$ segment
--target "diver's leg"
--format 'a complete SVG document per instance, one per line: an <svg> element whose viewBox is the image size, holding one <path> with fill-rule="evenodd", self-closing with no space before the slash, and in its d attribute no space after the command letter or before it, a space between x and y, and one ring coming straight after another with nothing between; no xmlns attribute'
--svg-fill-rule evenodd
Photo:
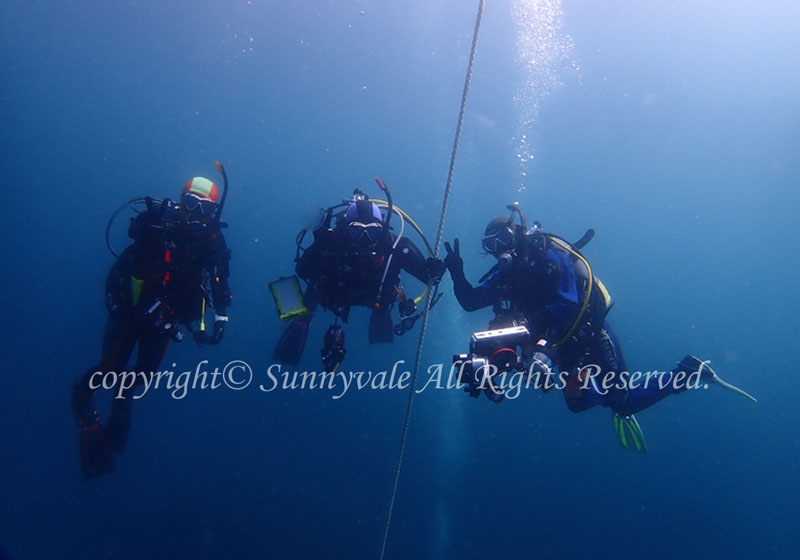
<svg viewBox="0 0 800 560"><path fill-rule="evenodd" d="M607 406L613 408L619 403L623 403L626 397L627 392L623 387L618 387L619 373L627 371L627 366L617 337L609 324L605 322L599 334L592 339L588 346L588 356L582 360L582 365L567 376L566 383L563 392L567 406L573 412L581 412L597 405ZM613 374L610 378L606 379L607 374ZM604 380L609 384L603 385Z"/></svg>
<svg viewBox="0 0 800 560"><path fill-rule="evenodd" d="M136 342L134 320L130 313L114 312L109 314L104 335L103 350L100 364L93 366L73 385L71 395L71 406L79 428L78 451L82 472L87 480L113 472L114 466L112 450L107 435L100 422L99 416L93 404L93 396L98 385L102 380L102 376L94 376L98 372L104 374L109 371L119 372L124 368Z"/></svg>
<svg viewBox="0 0 800 560"><path fill-rule="evenodd" d="M154 331L141 333L136 364L131 369L137 375L133 386L122 391L121 399L116 397L112 400L111 413L106 428L109 444L112 450L117 453L121 453L124 449L127 442L130 426L130 418L133 396L146 380L140 376L144 375L148 383L161 364L171 341L170 336Z"/></svg>
<svg viewBox="0 0 800 560"><path fill-rule="evenodd" d="M112 371L118 373L124 369L136 343L135 322L130 313L122 312L109 313L106 324L102 348L102 356L99 364L91 366L73 385L71 399L72 410L79 425L84 425L97 422L96 413L93 403L93 397L97 387L103 376L94 376L96 372L106 373ZM89 384L94 384L94 390Z"/></svg>
<svg viewBox="0 0 800 560"><path fill-rule="evenodd" d="M713 370L696 357L689 355L682 360L671 370L663 372L655 372L645 379L639 380L628 389L624 399L620 402L611 406L618 415L627 416L637 413L655 404L668 396L681 393L690 388L689 383L702 380L706 382L713 380L714 376ZM699 374L699 379L690 380L689 376Z"/></svg>
<svg viewBox="0 0 800 560"><path fill-rule="evenodd" d="M585 368L581 368L568 374L563 391L566 404L570 411L578 413L586 410L604 402L604 398L602 394L595 389L591 382L587 382L587 378L591 372Z"/></svg>
<svg viewBox="0 0 800 560"><path fill-rule="evenodd" d="M678 363L672 370L649 375L645 374L643 378L632 380L630 375L617 386L610 390L600 404L610 407L617 415L625 417L633 415L655 404L670 395L681 393L687 389L684 377L679 379L677 375L679 371L687 375L697 371L696 364L687 362L688 357ZM610 326L605 322L604 328L597 340L593 352L601 361L605 360L604 366L615 372L628 372L627 366L624 360L618 340ZM619 378L614 378L616 386Z"/></svg>

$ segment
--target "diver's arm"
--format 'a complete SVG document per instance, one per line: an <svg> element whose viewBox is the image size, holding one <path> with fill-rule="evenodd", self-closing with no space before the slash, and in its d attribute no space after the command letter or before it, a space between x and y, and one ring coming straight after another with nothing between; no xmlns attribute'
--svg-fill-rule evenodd
<svg viewBox="0 0 800 560"><path fill-rule="evenodd" d="M393 254L401 268L409 273L421 282L427 284L431 278L430 270L426 263L426 259L423 254L415 244L407 238L403 237L398 242L394 250Z"/></svg>
<svg viewBox="0 0 800 560"><path fill-rule="evenodd" d="M164 229L163 222L164 206L148 199L146 210L137 214L131 221L127 235L134 241L122 253L118 260L119 267L116 274L121 277L114 280L119 286L123 286L123 291L130 292L129 285L132 277L142 283L143 288L141 293L142 299L139 304L147 307L152 304L154 300L167 300L167 290L164 280L166 271L165 252L162 237ZM107 295L111 292L107 283Z"/></svg>
<svg viewBox="0 0 800 560"><path fill-rule="evenodd" d="M218 315L222 316L226 315L226 311L233 297L228 283L229 271L229 265L231 253L226 243L221 231L218 231L212 238L212 247L213 261L210 268L211 286L215 311Z"/></svg>
<svg viewBox="0 0 800 560"><path fill-rule="evenodd" d="M495 300L494 289L492 285L493 278L490 277L488 281L482 285L476 288L472 286L466 278L463 269L463 261L460 254L460 244L458 239L454 239L452 247L448 241L444 243L446 254L443 262L450 274L454 285L454 292L458 301L462 308L468 311L474 311L488 306L493 304Z"/></svg>
<svg viewBox="0 0 800 560"><path fill-rule="evenodd" d="M455 296L462 308L467 311L473 311L487 307L493 304L495 300L495 291L491 284L491 278L485 283L477 287L473 287L464 275L463 268L451 268L450 273L453 283Z"/></svg>
<svg viewBox="0 0 800 560"><path fill-rule="evenodd" d="M116 312L125 306L132 307L132 299L131 294L132 278L135 273L131 264L132 258L132 252L131 247L128 247L113 264L106 278L105 287L105 304L108 312Z"/></svg>

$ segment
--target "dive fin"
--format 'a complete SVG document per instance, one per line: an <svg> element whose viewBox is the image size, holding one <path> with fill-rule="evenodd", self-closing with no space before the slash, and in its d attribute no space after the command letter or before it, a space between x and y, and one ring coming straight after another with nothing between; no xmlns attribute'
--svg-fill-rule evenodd
<svg viewBox="0 0 800 560"><path fill-rule="evenodd" d="M294 319L288 323L281 336L277 344L273 353L273 360L292 365L298 364L303 353L307 338L310 322L310 318L304 318L302 319Z"/></svg>
<svg viewBox="0 0 800 560"><path fill-rule="evenodd" d="M113 454L107 440L106 435L102 427L99 423L94 423L81 428L79 436L79 454L82 472L87 481L100 476L114 472L114 467Z"/></svg>
<svg viewBox="0 0 800 560"><path fill-rule="evenodd" d="M392 342L394 334L392 321L389 309L381 309L373 309L370 317L368 337L370 344L383 343L387 343Z"/></svg>
<svg viewBox="0 0 800 560"><path fill-rule="evenodd" d="M715 383L733 392L743 396L750 400L754 403L758 402L756 398L751 395L738 387L723 380L715 373L713 379Z"/></svg>
<svg viewBox="0 0 800 560"><path fill-rule="evenodd" d="M649 451L645 441L642 429L634 415L624 416L614 413L612 417L615 431L622 446L626 448L631 449L647 454Z"/></svg>
<svg viewBox="0 0 800 560"><path fill-rule="evenodd" d="M695 372L701 368L701 378L708 380L726 389L742 396L748 399L754 403L758 402L756 398L740 388L721 379L711 367L708 361L704 361L693 355L688 355L678 364L688 373Z"/></svg>
<svg viewBox="0 0 800 560"><path fill-rule="evenodd" d="M110 449L115 453L121 453L124 451L128 438L130 427L130 418L132 397L126 397L121 399L116 398L112 400L111 413L109 418L105 425L106 442Z"/></svg>

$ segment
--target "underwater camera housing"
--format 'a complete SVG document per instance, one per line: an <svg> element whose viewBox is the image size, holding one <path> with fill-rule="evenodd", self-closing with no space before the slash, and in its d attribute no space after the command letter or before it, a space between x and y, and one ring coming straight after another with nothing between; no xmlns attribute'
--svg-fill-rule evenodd
<svg viewBox="0 0 800 560"><path fill-rule="evenodd" d="M460 364L459 381L467 385L464 390L476 399L480 395L481 389L485 391L490 400L494 402L500 402L503 398L502 390L493 383L492 377L517 369L521 360L517 353L516 349L529 338L531 332L524 326L515 326L511 327L472 333L468 354L458 354L453 356L453 364Z"/></svg>

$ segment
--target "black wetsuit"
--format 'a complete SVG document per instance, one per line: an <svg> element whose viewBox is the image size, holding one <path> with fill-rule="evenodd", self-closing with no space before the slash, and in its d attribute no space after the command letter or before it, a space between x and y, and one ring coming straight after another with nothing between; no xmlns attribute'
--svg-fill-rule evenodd
<svg viewBox="0 0 800 560"><path fill-rule="evenodd" d="M315 236L315 241L299 258L296 267L296 272L300 278L310 281L305 301L318 304L332 311L346 320L347 310L352 306L364 306L372 309L376 303L385 308L389 308L395 300L401 271L406 271L423 283L427 283L430 277L425 257L412 241L401 237L393 251L391 246L397 240L394 236L385 239L371 250L356 250L351 247L347 239L336 230L321 230ZM392 255L387 271L388 255ZM380 285L385 272L386 277Z"/></svg>
<svg viewBox="0 0 800 560"><path fill-rule="evenodd" d="M106 304L108 311L100 363L90 368L73 387L72 406L79 426L85 427L99 422L92 401L94 391L89 385L94 372L143 372L147 376L158 370L171 341L177 337L179 324L187 325L200 319L203 307L203 298L223 317L232 297L228 284L230 254L218 222L213 220L205 224L186 224L180 210L173 202L166 200L161 204L149 203L149 208L132 220L129 230L133 243L125 249L112 267L106 279ZM111 451L118 452L124 448L128 435L131 398L113 399L111 415L105 429ZM138 343L137 361L128 369L128 361ZM141 385L141 378L137 378L137 385L124 393L127 398Z"/></svg>
<svg viewBox="0 0 800 560"><path fill-rule="evenodd" d="M371 310L368 332L368 339L371 344L392 342L395 332L400 334L416 320L411 316L415 309L412 298L404 299L400 309L403 322L397 327L393 326L391 312L394 303L401 299L400 272L406 271L423 283L438 283L445 266L440 261L425 257L412 241L389 234L378 240L372 248L351 242L344 223L332 228L324 226L314 231L314 241L296 261L296 274L309 283L302 297L308 313L287 324L273 352L273 360L294 365L298 364L303 355L310 321L317 306L332 312L346 324L352 306L364 306ZM337 323L328 329L321 352L324 368L336 369L344 357L344 335Z"/></svg>

